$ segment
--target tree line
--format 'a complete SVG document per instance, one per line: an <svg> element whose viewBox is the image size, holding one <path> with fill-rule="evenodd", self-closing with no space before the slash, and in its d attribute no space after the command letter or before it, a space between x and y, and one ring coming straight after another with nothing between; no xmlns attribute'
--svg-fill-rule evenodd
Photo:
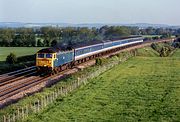
<svg viewBox="0 0 180 122"><path fill-rule="evenodd" d="M151 27L145 29L141 29L137 27L133 27L115 26L104 26L100 28L74 27L58 28L52 27L32 28L8 28L0 29L0 46L7 47L47 47L54 46L60 43L73 44L81 42L93 41L102 40L115 39L131 35L162 35L163 38L169 37L172 35L180 35L180 29L166 29L160 28L156 29Z"/></svg>

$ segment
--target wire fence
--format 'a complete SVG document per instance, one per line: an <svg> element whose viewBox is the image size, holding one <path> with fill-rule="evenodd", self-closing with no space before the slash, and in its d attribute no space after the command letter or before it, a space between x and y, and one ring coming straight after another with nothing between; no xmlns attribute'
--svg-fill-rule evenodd
<svg viewBox="0 0 180 122"><path fill-rule="evenodd" d="M2 122L11 122L22 121L26 119L27 117L33 113L37 113L41 111L43 109L47 107L47 105L48 105L54 102L57 98L66 96L69 92L70 93L76 89L78 89L80 86L85 85L92 79L98 76L102 73L110 69L116 65L121 63L125 61L135 55L132 53L128 53L130 54L127 54L119 60L105 65L103 66L99 66L97 71L94 72L82 74L84 75L71 82L68 85L60 87L61 88L55 88L54 91L53 91L47 95L44 96L40 99L36 100L33 102L27 105L20 107L16 110L15 110L13 114L12 113L10 114L3 115L3 117L1 119Z"/></svg>

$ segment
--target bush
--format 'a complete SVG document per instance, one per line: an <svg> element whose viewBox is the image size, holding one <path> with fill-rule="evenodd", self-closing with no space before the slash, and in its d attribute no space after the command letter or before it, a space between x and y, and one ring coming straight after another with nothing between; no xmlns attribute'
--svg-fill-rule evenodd
<svg viewBox="0 0 180 122"><path fill-rule="evenodd" d="M151 46L151 48L158 52L158 54L161 50L161 47L157 44L156 43L152 43Z"/></svg>
<svg viewBox="0 0 180 122"><path fill-rule="evenodd" d="M11 53L7 56L6 61L7 63L11 64L15 64L17 62L17 58L15 54L13 53Z"/></svg>
<svg viewBox="0 0 180 122"><path fill-rule="evenodd" d="M102 60L99 58L97 58L96 61L96 65L102 65Z"/></svg>
<svg viewBox="0 0 180 122"><path fill-rule="evenodd" d="M173 44L174 47L176 48L180 48L180 38L178 38Z"/></svg>
<svg viewBox="0 0 180 122"><path fill-rule="evenodd" d="M162 47L161 51L160 52L160 56L163 57L167 57L169 54L169 49L166 47Z"/></svg>

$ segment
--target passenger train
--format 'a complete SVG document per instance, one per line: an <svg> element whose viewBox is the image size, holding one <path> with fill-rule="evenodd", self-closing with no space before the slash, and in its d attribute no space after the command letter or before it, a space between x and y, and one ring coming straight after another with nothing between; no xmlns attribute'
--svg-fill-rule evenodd
<svg viewBox="0 0 180 122"><path fill-rule="evenodd" d="M143 37L139 36L132 36L134 37L130 37L113 40L101 41L96 41L96 42L91 44L77 45L68 50L63 50L60 48L56 47L43 49L37 52L36 57L36 66L37 66L39 70L51 72L55 71L56 72L61 71L69 67L73 67L75 64L85 60L88 58L90 59L93 58L97 57L97 55L98 55L111 50L122 47L127 46L138 44L143 42Z"/></svg>

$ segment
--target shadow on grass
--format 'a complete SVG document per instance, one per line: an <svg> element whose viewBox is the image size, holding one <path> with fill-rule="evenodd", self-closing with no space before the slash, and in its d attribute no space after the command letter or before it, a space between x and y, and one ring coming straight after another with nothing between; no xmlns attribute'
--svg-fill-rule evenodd
<svg viewBox="0 0 180 122"><path fill-rule="evenodd" d="M23 69L28 67L33 66L35 65L35 61L23 62L15 64L9 64L4 61L0 61L0 75L6 73L18 70Z"/></svg>

